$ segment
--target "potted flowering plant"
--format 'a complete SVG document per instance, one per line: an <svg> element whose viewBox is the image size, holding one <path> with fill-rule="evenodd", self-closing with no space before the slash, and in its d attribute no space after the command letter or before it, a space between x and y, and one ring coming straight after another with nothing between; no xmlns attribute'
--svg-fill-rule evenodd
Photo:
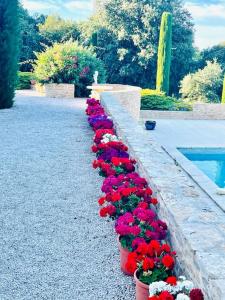
<svg viewBox="0 0 225 300"><path fill-rule="evenodd" d="M149 300L159 300L163 299L174 300L204 300L203 292L199 289L194 288L194 285L192 281L186 280L185 276L180 276L178 280L177 279L177 278L173 276L166 279L168 280L165 281L153 282L149 287Z"/></svg>
<svg viewBox="0 0 225 300"><path fill-rule="evenodd" d="M172 274L175 262L175 252L172 252L170 246L167 244L160 244L160 242L156 240L153 240L148 243L141 243L135 251L130 253L128 257L127 266L128 270L135 272L134 276L136 284L136 300L148 300L149 296L149 285L154 282L164 280L173 275Z"/></svg>
<svg viewBox="0 0 225 300"><path fill-rule="evenodd" d="M95 131L94 139L93 139L95 144L98 145L100 143L101 143L102 140L104 135L107 134L115 135L115 130L113 129L99 129Z"/></svg>
<svg viewBox="0 0 225 300"><path fill-rule="evenodd" d="M139 204L139 207L134 210L133 213L126 213L122 216L117 219L115 226L116 233L119 235L118 243L119 242L120 257L121 263L121 268L124 273L130 275L134 275L127 267L128 256L132 251L136 250L141 243L149 242L154 239L163 240L166 236L167 227L166 223L156 219L156 215L154 211L150 209L140 208L148 203L143 202Z"/></svg>
<svg viewBox="0 0 225 300"><path fill-rule="evenodd" d="M111 175L116 176L117 176L121 174L127 174L134 171L135 169L136 160L127 158L112 157L110 163L106 162L102 159L95 160L93 163L93 168L95 169L99 168L100 169L99 174L100 176L107 177Z"/></svg>
<svg viewBox="0 0 225 300"><path fill-rule="evenodd" d="M129 158L129 154L127 152L128 148L122 142L118 141L118 139L116 136L108 134L107 134L103 136L102 142L97 145L93 145L92 147L92 151L95 153L96 153L97 158L100 159L104 160L106 162L111 162L112 158L115 157Z"/></svg>
<svg viewBox="0 0 225 300"><path fill-rule="evenodd" d="M107 216L106 211L107 211L107 207L111 205L115 207L114 214L110 216L114 219L119 217L127 212L131 212L135 210L135 208L140 207L141 210L141 207L146 208L144 209L149 208L150 204L154 202L155 204L155 202L154 198L152 201L151 195L152 191L148 188L144 188L142 189L135 187L123 188L125 187L120 187L117 191L113 191L108 193L103 197L102 196L99 200L99 205L103 206L100 211L100 216L105 217Z"/></svg>
<svg viewBox="0 0 225 300"><path fill-rule="evenodd" d="M107 116L103 114L99 115L91 115L88 119L88 121L90 125L93 129L95 131L99 129L112 129L114 124L113 125L113 121Z"/></svg>

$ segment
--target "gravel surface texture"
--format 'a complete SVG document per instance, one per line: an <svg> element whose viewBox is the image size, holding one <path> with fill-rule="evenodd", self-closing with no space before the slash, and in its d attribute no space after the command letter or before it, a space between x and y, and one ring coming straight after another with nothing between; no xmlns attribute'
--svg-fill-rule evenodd
<svg viewBox="0 0 225 300"><path fill-rule="evenodd" d="M71 100L48 99L31 93L22 92L17 95L15 106L11 109L0 111L0 196L0 300L32 300L36 299L79 300L121 299L134 300L134 287L132 278L124 276L120 271L118 249L112 223L101 219L98 215L97 199L101 195L100 190L102 180L92 168L91 164L94 157L90 151L93 133L89 127L84 113L85 101L81 99Z"/></svg>

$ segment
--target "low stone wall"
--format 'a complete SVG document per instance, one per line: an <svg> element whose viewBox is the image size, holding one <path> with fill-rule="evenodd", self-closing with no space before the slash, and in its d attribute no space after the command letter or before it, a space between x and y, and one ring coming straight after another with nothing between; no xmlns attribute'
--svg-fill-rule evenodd
<svg viewBox="0 0 225 300"><path fill-rule="evenodd" d="M166 221L170 230L170 240L172 245L178 256L178 267L179 273L185 275L193 280L196 286L202 288L205 294L205 300L225 300L225 236L224 232L225 228L225 222L224 213L212 200L207 194L203 192L200 188L174 161L151 136L149 132L144 131L134 120L120 104L112 94L104 93L101 98L102 103L107 111L113 119L119 135L128 146L132 157L136 159L138 163L138 172L147 179L160 203L159 214L160 218Z"/></svg>
<svg viewBox="0 0 225 300"><path fill-rule="evenodd" d="M63 98L72 99L74 98L75 90L75 86L72 84L47 84L43 85L37 84L35 86L36 91L37 91L45 95L46 97L51 98Z"/></svg>
<svg viewBox="0 0 225 300"><path fill-rule="evenodd" d="M107 86L112 88L112 90L103 92L98 94L99 95L94 94L97 99L103 99L101 98L105 96L103 95L109 95L115 98L116 99L124 106L134 119L139 120L140 116L141 98L141 89L142 88L125 85L111 84L107 84ZM100 85L103 86L105 85Z"/></svg>
<svg viewBox="0 0 225 300"><path fill-rule="evenodd" d="M193 106L193 110L191 111L168 111L146 110L142 110L141 113L140 117L145 120L150 119L181 119L186 120L190 119L195 120L224 120L225 118L225 105L223 104L210 104L198 103Z"/></svg>

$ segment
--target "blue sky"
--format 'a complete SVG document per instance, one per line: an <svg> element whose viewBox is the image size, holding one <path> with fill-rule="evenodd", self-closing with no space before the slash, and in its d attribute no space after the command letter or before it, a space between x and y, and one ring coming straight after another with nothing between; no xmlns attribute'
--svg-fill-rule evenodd
<svg viewBox="0 0 225 300"><path fill-rule="evenodd" d="M186 0L185 5L192 14L196 24L195 29L195 41L196 45L200 48L204 48L216 44L220 42L225 41L225 0ZM32 13L36 13L36 12L48 14L58 14L62 16L70 19L81 20L85 19L92 14L93 10L93 0L22 0L24 7L28 9Z"/></svg>

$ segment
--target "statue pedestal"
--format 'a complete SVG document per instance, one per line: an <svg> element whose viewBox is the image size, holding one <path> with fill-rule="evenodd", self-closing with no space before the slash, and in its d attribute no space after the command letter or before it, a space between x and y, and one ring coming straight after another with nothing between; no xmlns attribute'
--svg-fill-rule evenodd
<svg viewBox="0 0 225 300"><path fill-rule="evenodd" d="M109 85L99 84L94 84L91 86L87 86L87 89L91 90L91 92L90 97L94 98L98 100L100 100L100 94L107 91L112 91L113 89L113 87Z"/></svg>

